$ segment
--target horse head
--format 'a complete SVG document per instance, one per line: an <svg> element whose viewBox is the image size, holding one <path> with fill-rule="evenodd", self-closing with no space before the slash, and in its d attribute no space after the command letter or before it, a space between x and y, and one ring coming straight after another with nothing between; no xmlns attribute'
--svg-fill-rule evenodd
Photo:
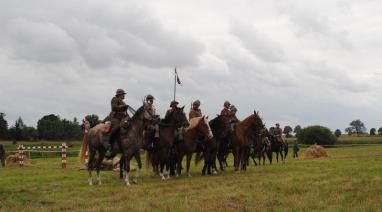
<svg viewBox="0 0 382 212"><path fill-rule="evenodd" d="M186 115L184 111L184 106L182 107L177 107L173 110L171 112L168 116L166 120L164 121L170 124L175 125L175 127L178 127L185 126L189 125Z"/></svg>
<svg viewBox="0 0 382 212"><path fill-rule="evenodd" d="M204 116L202 117L196 117L191 119L190 121L190 125L188 128L188 130L192 129L196 129L196 131L199 135L208 137L210 140L213 136L210 126L209 126L207 118Z"/></svg>

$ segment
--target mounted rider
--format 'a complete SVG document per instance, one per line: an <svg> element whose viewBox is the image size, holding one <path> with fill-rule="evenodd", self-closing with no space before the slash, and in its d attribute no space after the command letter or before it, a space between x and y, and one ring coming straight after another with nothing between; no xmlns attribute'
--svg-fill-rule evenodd
<svg viewBox="0 0 382 212"><path fill-rule="evenodd" d="M224 107L221 112L220 115L229 116L231 115L231 111L229 110L230 106L231 105L229 101L225 101L223 107Z"/></svg>
<svg viewBox="0 0 382 212"><path fill-rule="evenodd" d="M122 89L117 89L115 96L111 99L111 111L109 115L109 118L111 122L111 129L109 135L109 139L108 146L106 156L110 158L116 155L116 153L114 149L114 143L117 138L120 128L120 124L122 119L129 118L129 116L127 112L127 110L129 106L123 101L125 98L126 92Z"/></svg>
<svg viewBox="0 0 382 212"><path fill-rule="evenodd" d="M189 120L191 120L193 118L198 117L202 117L202 113L199 107L200 105L201 104L199 100L195 100L192 104L192 108L190 109L189 116Z"/></svg>
<svg viewBox="0 0 382 212"><path fill-rule="evenodd" d="M149 93L146 97L144 104L144 107L145 109L149 114L151 118L152 123L149 126L150 129L154 130L154 140L157 139L155 140L159 139L159 115L156 114L156 110L154 104L154 100L155 98L150 94Z"/></svg>
<svg viewBox="0 0 382 212"><path fill-rule="evenodd" d="M171 108L167 110L165 118L166 120L174 110L178 109L178 105L180 103L174 100L172 102L171 100L170 106ZM175 136L178 142L179 141L183 141L184 139L183 135L184 127L185 126L182 126L178 127L175 131Z"/></svg>
<svg viewBox="0 0 382 212"><path fill-rule="evenodd" d="M281 128L280 129L280 124L278 123L276 123L276 129L275 127L273 131L274 135L274 136L277 140L278 141L283 144L285 145L286 143L283 138L282 136L283 132Z"/></svg>
<svg viewBox="0 0 382 212"><path fill-rule="evenodd" d="M230 113L230 117L231 129L233 132L236 128L236 126L239 121L239 120L236 115L237 111L237 109L234 105L230 105L230 109L229 107Z"/></svg>

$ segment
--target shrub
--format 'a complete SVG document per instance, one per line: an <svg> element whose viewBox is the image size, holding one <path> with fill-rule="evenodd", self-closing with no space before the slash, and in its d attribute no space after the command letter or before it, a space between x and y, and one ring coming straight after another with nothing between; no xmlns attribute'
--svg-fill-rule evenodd
<svg viewBox="0 0 382 212"><path fill-rule="evenodd" d="M326 127L325 127L317 125L315 126L310 126L302 129L301 133L298 136L298 141L299 143L310 144L329 145L333 145L337 140L337 139L331 131Z"/></svg>

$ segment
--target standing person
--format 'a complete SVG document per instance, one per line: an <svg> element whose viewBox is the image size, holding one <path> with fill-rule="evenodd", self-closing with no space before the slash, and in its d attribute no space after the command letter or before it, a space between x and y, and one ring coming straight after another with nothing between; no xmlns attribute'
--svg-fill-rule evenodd
<svg viewBox="0 0 382 212"><path fill-rule="evenodd" d="M199 100L195 100L192 105L192 108L190 109L189 116L189 120L191 120L193 118L197 117L201 117L202 115L201 109L199 108L201 103L200 102Z"/></svg>
<svg viewBox="0 0 382 212"><path fill-rule="evenodd" d="M2 144L0 144L0 160L2 167L5 167L5 150Z"/></svg>
<svg viewBox="0 0 382 212"><path fill-rule="evenodd" d="M294 142L293 151L293 158L298 158L298 150L299 152L298 142L296 141Z"/></svg>
<svg viewBox="0 0 382 212"><path fill-rule="evenodd" d="M120 124L121 120L127 117L128 117L127 109L129 107L124 101L126 93L123 89L117 89L116 94L111 100L111 111L109 115L111 123L111 128L109 137L109 141L107 151L105 156L108 158L113 158L116 154L116 153L114 149L114 143L117 138L118 138L118 134L120 129Z"/></svg>
<svg viewBox="0 0 382 212"><path fill-rule="evenodd" d="M225 101L223 106L224 108L222 110L220 115L229 116L231 115L231 111L229 110L230 106L231 105L229 101Z"/></svg>

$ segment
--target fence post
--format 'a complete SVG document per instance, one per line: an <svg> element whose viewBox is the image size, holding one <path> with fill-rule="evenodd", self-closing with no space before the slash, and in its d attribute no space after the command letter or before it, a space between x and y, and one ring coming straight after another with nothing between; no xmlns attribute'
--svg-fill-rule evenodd
<svg viewBox="0 0 382 212"><path fill-rule="evenodd" d="M18 147L19 159L19 167L23 167L24 165L24 150L23 152L24 146L20 144Z"/></svg>
<svg viewBox="0 0 382 212"><path fill-rule="evenodd" d="M66 168L67 166L67 154L66 150L67 146L66 143L62 143L61 148L61 154L62 160L61 162L62 168Z"/></svg>

